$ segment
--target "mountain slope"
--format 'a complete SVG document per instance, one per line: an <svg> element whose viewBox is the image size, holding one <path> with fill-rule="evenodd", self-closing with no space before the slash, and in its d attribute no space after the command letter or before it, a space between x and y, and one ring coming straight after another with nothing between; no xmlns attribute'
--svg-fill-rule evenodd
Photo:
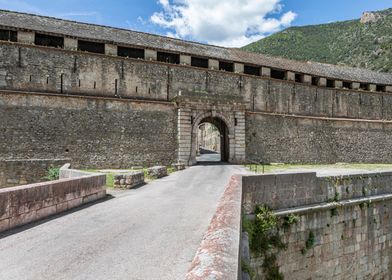
<svg viewBox="0 0 392 280"><path fill-rule="evenodd" d="M392 72L392 8L382 11L364 13L361 19L320 25L297 27L292 27L246 46L241 49L249 51L257 52L273 56L280 56L295 60L308 61L308 60L327 63L344 65L365 68L382 72Z"/></svg>

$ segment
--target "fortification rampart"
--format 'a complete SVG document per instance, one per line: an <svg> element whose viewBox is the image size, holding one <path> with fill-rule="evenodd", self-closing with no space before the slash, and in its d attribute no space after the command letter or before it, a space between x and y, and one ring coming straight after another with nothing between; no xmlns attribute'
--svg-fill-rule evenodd
<svg viewBox="0 0 392 280"><path fill-rule="evenodd" d="M198 100L214 102L224 101L244 103L248 111L313 116L387 120L392 120L392 95L385 92L360 91L352 89L330 88L292 81L275 79L267 77L259 77L238 73L207 69L201 69L190 66L147 61L51 48L2 43L0 47L3 58L0 65L0 89L11 90L108 97L114 98L171 101L180 95Z"/></svg>
<svg viewBox="0 0 392 280"><path fill-rule="evenodd" d="M11 12L0 11L0 31L2 41L0 45L0 114L5 121L0 124L4 132L0 137L3 158L23 157L40 158L70 157L75 165L123 167L127 165L169 164L178 160L188 164L195 163L197 125L209 118L222 121L224 132L224 158L231 162L242 162L248 159L279 162L390 162L390 124L392 117L392 75L365 70L307 62L297 62L229 49L178 40L142 33Z"/></svg>
<svg viewBox="0 0 392 280"><path fill-rule="evenodd" d="M176 140L176 112L173 104L158 102L134 102L101 98L83 98L68 96L57 96L41 94L0 92L0 113L2 120L0 124L0 142L1 158L10 159L22 154L25 158L54 158L59 156L72 159L73 166L77 167L130 167L136 165L153 165L157 163L171 164L175 161L177 145Z"/></svg>

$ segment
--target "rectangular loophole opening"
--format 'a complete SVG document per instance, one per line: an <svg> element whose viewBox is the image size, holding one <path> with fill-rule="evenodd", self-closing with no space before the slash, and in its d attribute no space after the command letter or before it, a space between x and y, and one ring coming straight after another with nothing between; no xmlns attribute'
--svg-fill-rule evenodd
<svg viewBox="0 0 392 280"><path fill-rule="evenodd" d="M360 89L365 90L369 90L369 84L364 83L360 83Z"/></svg>
<svg viewBox="0 0 392 280"><path fill-rule="evenodd" d="M334 88L335 86L335 81L330 79L327 79L327 87L330 88Z"/></svg>
<svg viewBox="0 0 392 280"><path fill-rule="evenodd" d="M351 89L352 87L352 86L351 82L343 81L343 88L347 89Z"/></svg>
<svg viewBox="0 0 392 280"><path fill-rule="evenodd" d="M260 67L251 66L247 65L245 65L244 68L244 73L249 75L260 76Z"/></svg>
<svg viewBox="0 0 392 280"><path fill-rule="evenodd" d="M157 60L161 62L171 63L174 64L179 64L180 62L180 56L179 54L163 52L157 52Z"/></svg>
<svg viewBox="0 0 392 280"><path fill-rule="evenodd" d="M191 60L191 66L202 68L208 68L208 59L197 57L193 57L192 55Z"/></svg>
<svg viewBox="0 0 392 280"><path fill-rule="evenodd" d="M320 78L318 77L312 77L312 85L318 86L319 84Z"/></svg>
<svg viewBox="0 0 392 280"><path fill-rule="evenodd" d="M386 92L386 86L384 85L376 85L376 91L381 92Z"/></svg>
<svg viewBox="0 0 392 280"><path fill-rule="evenodd" d="M6 41L17 42L17 33L16 31L0 29L0 40L2 41Z"/></svg>
<svg viewBox="0 0 392 280"><path fill-rule="evenodd" d="M35 45L45 46L50 47L63 48L64 46L64 39L63 37L47 35L43 34L36 33L35 36Z"/></svg>
<svg viewBox="0 0 392 280"><path fill-rule="evenodd" d="M234 72L234 63L229 62L219 61L219 70L230 72Z"/></svg>
<svg viewBox="0 0 392 280"><path fill-rule="evenodd" d="M104 54L105 52L105 44L101 43L94 42L88 41L78 40L78 50L80 51L84 51L88 52Z"/></svg>
<svg viewBox="0 0 392 280"><path fill-rule="evenodd" d="M285 71L276 69L271 69L271 78L283 80L285 79Z"/></svg>
<svg viewBox="0 0 392 280"><path fill-rule="evenodd" d="M145 51L144 49L134 48L124 47L118 46L118 51L117 49L118 55L118 56L125 57L140 59L144 59L145 57Z"/></svg>
<svg viewBox="0 0 392 280"><path fill-rule="evenodd" d="M304 75L302 74L296 73L295 76L295 82L299 83L303 83L304 81Z"/></svg>

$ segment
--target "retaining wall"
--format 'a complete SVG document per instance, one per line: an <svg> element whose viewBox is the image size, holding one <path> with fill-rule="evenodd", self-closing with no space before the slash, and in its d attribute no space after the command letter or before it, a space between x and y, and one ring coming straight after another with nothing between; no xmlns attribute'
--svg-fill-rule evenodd
<svg viewBox="0 0 392 280"><path fill-rule="evenodd" d="M285 279L387 279L392 273L392 221L390 215L392 208L392 172L387 172L338 176L330 176L318 177L313 173L251 176L243 178L243 202L245 213L252 214L255 205L264 204L271 206L279 217L295 215L299 218L299 222L292 224L289 229L280 228L279 233L283 241L288 248L277 255L277 263ZM251 264L258 277L263 277L263 258L258 258L253 254L251 260ZM305 247L310 235L314 236L309 249Z"/></svg>
<svg viewBox="0 0 392 280"><path fill-rule="evenodd" d="M316 173L305 173L246 176L233 176L230 181L220 201L215 214L198 250L187 275L187 280L216 279L248 279L249 275L242 270L242 260L249 259L246 234L238 238L241 231L241 206L247 219L253 219L253 210L256 205L267 205L272 207L281 225L283 218L294 214L299 220L288 227L278 226L278 233L287 249L276 254L278 267L285 279L388 279L392 273L392 172L372 172L364 174L316 177ZM253 279L264 279L263 259L251 252L250 257L251 268L255 274ZM309 241L309 235L313 235L313 240Z"/></svg>
<svg viewBox="0 0 392 280"><path fill-rule="evenodd" d="M82 177L70 178L66 178L54 181L0 189L0 232L14 228L52 215L57 214L104 197L106 193L105 185L106 181L106 176L101 174L95 174L87 173Z"/></svg>

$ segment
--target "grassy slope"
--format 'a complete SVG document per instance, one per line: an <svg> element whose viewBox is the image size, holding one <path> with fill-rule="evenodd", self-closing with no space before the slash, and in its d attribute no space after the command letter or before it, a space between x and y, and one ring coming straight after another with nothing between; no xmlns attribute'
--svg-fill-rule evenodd
<svg viewBox="0 0 392 280"><path fill-rule="evenodd" d="M292 27L246 46L243 49L250 51L263 53L274 56L279 56L302 61L313 61L367 68L384 72L392 72L392 8L378 13L384 17L374 23L361 24L359 20L355 20L319 25L299 27Z"/></svg>

